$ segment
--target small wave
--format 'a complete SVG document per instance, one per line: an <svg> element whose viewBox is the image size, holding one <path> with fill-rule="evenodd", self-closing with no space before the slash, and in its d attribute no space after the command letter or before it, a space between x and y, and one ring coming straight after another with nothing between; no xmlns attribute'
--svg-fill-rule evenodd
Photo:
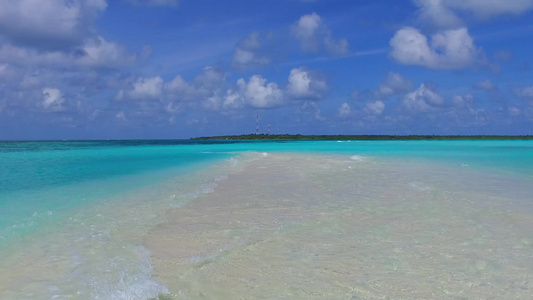
<svg viewBox="0 0 533 300"><path fill-rule="evenodd" d="M356 161L365 161L366 159L366 157L359 155L354 155L349 158Z"/></svg>
<svg viewBox="0 0 533 300"><path fill-rule="evenodd" d="M427 191L431 189L431 187L424 184L420 182L412 182L408 185L412 188L421 191Z"/></svg>
<svg viewBox="0 0 533 300"><path fill-rule="evenodd" d="M168 288L152 279L152 273L153 269L151 265L149 251L145 248L140 246L135 249L140 260L136 262L128 262L123 259L113 258L109 263L115 267L122 267L122 271L115 270L113 273L105 272L100 276L89 279L89 284L92 288L92 299L152 299L164 295L169 294Z"/></svg>

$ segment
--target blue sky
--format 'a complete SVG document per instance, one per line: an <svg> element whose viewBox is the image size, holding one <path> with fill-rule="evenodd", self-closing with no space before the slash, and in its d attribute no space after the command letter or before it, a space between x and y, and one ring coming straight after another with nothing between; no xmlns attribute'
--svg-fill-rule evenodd
<svg viewBox="0 0 533 300"><path fill-rule="evenodd" d="M305 0L231 1L209 0L21 0L0 2L0 139L89 139L186 138L198 136L254 133L256 116L260 115L260 131L265 134L269 123L273 133L330 134L533 134L533 0L409 0L401 1Z"/></svg>

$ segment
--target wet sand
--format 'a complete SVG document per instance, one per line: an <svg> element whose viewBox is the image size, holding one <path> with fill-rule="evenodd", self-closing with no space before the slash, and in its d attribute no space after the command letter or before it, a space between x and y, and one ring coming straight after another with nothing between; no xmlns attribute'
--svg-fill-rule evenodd
<svg viewBox="0 0 533 300"><path fill-rule="evenodd" d="M355 156L351 157L290 154L270 154L266 157L247 163L243 170L220 181L212 193L204 195L182 207L168 211L167 221L149 231L143 242L151 254L154 280L167 286L173 299L527 299L533 292L533 215L510 203L505 194L468 189L461 177L471 175L450 173L453 169L437 169L423 165L391 164ZM486 179L469 178L472 182Z"/></svg>

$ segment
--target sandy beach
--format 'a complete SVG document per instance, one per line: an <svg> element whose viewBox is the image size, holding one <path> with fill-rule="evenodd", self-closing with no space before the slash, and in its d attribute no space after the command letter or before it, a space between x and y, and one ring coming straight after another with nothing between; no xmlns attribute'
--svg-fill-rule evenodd
<svg viewBox="0 0 533 300"><path fill-rule="evenodd" d="M509 195L508 191L484 193L484 187L490 180L451 168L377 161L363 157L287 154L275 153L249 163L241 171L221 180L213 191L182 207L168 212L167 221L149 231L143 242L151 254L154 279L169 288L172 299L527 299L533 291L533 217L518 206L520 195Z"/></svg>

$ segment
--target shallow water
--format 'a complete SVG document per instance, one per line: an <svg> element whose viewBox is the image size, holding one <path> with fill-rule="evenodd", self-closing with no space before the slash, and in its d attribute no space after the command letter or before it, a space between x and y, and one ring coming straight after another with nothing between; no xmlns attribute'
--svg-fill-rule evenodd
<svg viewBox="0 0 533 300"><path fill-rule="evenodd" d="M533 143L527 141L365 142L195 143L188 141L52 142L0 143L0 299L146 299L166 294L178 299L233 299L237 298L300 299L460 298L477 299L495 298L519 299L531 292L532 246Z"/></svg>
<svg viewBox="0 0 533 300"><path fill-rule="evenodd" d="M219 182L213 193L204 195L188 205L170 212L167 222L157 226L145 237L145 244L152 254L155 278L166 285L175 299L400 299L527 299L533 291L533 217L530 200L506 191L501 194L484 190L482 181L476 188L468 188L473 181L494 180L482 174L443 168L433 165L374 160L355 157L273 154L248 164L243 171Z"/></svg>

